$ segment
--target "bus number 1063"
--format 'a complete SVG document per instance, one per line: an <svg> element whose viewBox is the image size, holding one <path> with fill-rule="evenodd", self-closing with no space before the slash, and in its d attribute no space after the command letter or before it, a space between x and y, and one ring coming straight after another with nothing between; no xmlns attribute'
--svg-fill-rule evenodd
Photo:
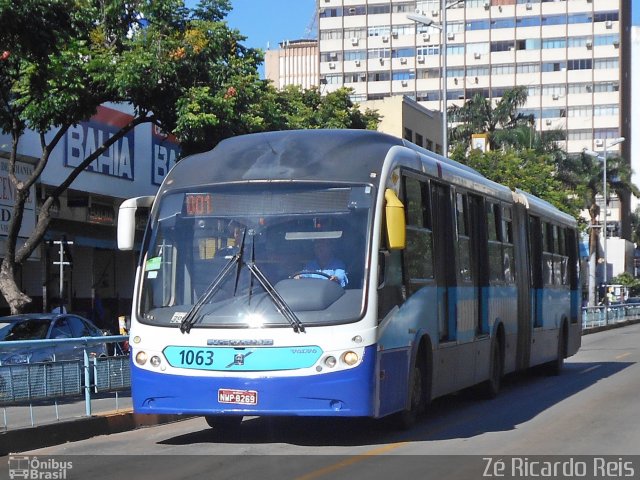
<svg viewBox="0 0 640 480"><path fill-rule="evenodd" d="M181 364L184 365L211 366L213 363L213 359L214 355L213 351L199 350L180 350L179 352Z"/></svg>

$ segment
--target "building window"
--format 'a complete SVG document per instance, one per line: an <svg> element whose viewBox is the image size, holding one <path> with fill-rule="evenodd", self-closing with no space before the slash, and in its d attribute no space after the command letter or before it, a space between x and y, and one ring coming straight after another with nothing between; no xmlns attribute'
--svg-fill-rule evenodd
<svg viewBox="0 0 640 480"><path fill-rule="evenodd" d="M404 129L404 136L403 138L407 140L412 142L413 140L413 131L410 129L406 127Z"/></svg>

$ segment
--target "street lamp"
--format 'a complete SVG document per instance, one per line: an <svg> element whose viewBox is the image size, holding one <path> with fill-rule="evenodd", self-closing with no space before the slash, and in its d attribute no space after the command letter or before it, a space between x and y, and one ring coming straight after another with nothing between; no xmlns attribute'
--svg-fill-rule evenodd
<svg viewBox="0 0 640 480"><path fill-rule="evenodd" d="M608 267L607 260L607 152L608 148L615 146L625 141L625 137L617 137L619 138L605 139L603 143L604 149L602 157L597 152L587 149L582 150L586 155L603 160L603 239L603 258L604 262L603 279L603 283L606 289L608 272L607 271Z"/></svg>
<svg viewBox="0 0 640 480"><path fill-rule="evenodd" d="M442 141L443 155L448 156L448 131L447 108L447 27L447 10L452 7L464 2L464 0L455 0L447 5L446 0L441 0L442 23L438 25L430 18L423 15L415 14L407 14L408 19L426 26L431 26L441 31L442 37L441 45L442 55L442 75L443 79L442 94Z"/></svg>

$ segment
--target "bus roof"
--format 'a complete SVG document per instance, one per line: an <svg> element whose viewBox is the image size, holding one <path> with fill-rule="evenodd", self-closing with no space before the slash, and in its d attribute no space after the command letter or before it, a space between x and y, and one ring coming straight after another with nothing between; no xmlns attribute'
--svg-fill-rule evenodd
<svg viewBox="0 0 640 480"><path fill-rule="evenodd" d="M166 178L171 181L172 188L181 188L194 185L263 180L317 180L359 183L377 183L377 179L371 177L372 172L379 173L389 150L394 146L404 144L401 139L375 131L318 129L314 130L295 130L259 133L233 137L220 142L213 150L190 156L179 162Z"/></svg>

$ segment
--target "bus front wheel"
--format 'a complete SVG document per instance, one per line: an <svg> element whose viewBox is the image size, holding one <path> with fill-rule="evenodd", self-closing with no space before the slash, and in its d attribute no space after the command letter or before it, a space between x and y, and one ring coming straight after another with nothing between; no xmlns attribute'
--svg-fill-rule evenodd
<svg viewBox="0 0 640 480"><path fill-rule="evenodd" d="M396 423L400 429L407 429L413 426L421 415L425 413L426 407L426 399L428 386L425 381L425 365L418 358L412 369L411 373L409 391L409 407L401 412L397 414L397 419Z"/></svg>

